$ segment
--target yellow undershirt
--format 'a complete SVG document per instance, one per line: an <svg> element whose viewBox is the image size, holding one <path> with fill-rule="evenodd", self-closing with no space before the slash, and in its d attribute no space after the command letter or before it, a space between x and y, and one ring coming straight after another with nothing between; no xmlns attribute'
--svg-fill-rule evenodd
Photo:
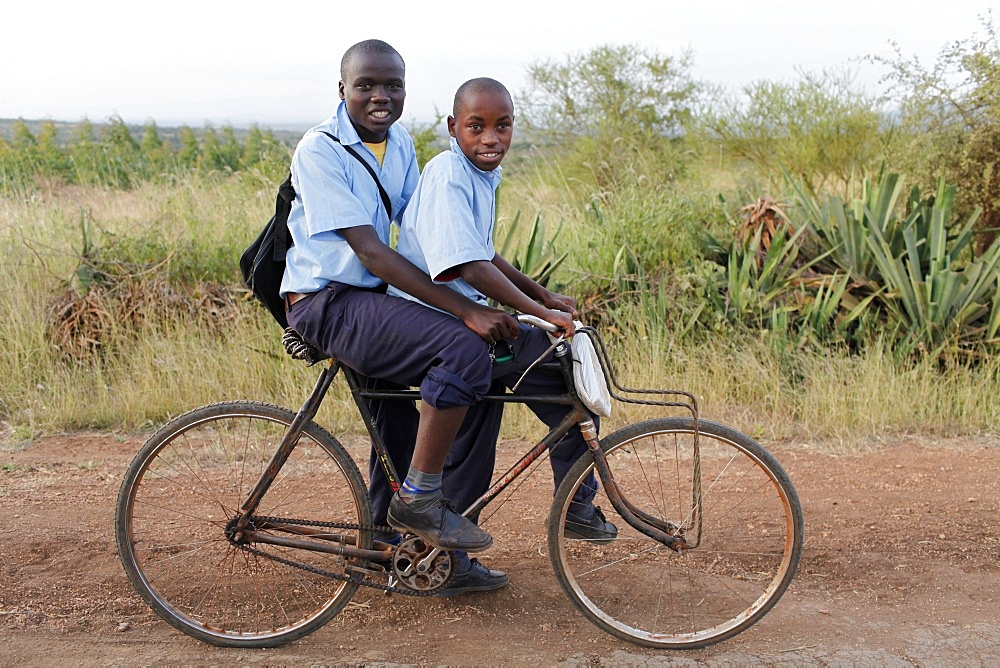
<svg viewBox="0 0 1000 668"><path fill-rule="evenodd" d="M386 151L387 139L379 143L373 143L363 142L366 147L374 154L380 166L382 165L383 159Z"/></svg>

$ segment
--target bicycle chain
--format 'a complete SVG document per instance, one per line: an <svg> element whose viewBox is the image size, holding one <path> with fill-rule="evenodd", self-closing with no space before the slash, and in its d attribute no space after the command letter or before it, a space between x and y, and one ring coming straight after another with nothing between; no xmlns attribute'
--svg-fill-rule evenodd
<svg viewBox="0 0 1000 668"><path fill-rule="evenodd" d="M399 588L365 579L357 576L336 573L262 551L249 545L232 543L240 550L289 566L341 581L381 590L386 592L419 597L433 596L437 591L420 591L407 588ZM366 526L348 523L328 522L277 517L261 516L254 516L251 521L256 521L353 530L369 530L377 532L391 532L396 531L389 526Z"/></svg>

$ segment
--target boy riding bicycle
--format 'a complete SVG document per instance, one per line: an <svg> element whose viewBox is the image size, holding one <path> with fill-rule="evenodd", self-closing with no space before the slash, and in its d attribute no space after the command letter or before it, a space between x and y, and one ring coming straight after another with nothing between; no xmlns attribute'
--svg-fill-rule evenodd
<svg viewBox="0 0 1000 668"><path fill-rule="evenodd" d="M576 303L572 298L551 292L516 269L494 249L495 192L501 178L500 165L510 146L514 121L513 102L506 88L494 79L480 78L465 82L456 93L452 115L447 119L452 149L437 156L426 165L402 220L398 251L435 280L485 307L489 298L524 314L535 315L572 335ZM541 370L522 375L551 345L545 332L523 324L516 338L505 342L514 358L501 362L498 352L492 375L496 382L521 395L553 395L567 391L560 375ZM567 516L566 535L605 543L615 538L617 530L592 503L597 484L592 475L574 499L574 510ZM550 458L556 487L587 447L576 427L550 449ZM528 406L549 428L559 423L569 409L563 405L533 402ZM479 479L478 486L467 484L468 498L452 498L457 507L468 507L489 485L489 476ZM500 420L503 404L472 405L469 415L487 411L487 420ZM419 299L393 286L387 292L411 299ZM495 453L494 441L489 456Z"/></svg>
<svg viewBox="0 0 1000 668"><path fill-rule="evenodd" d="M372 171L378 165L397 215L408 198L409 137L386 129L401 105L402 59L386 44L372 41L345 57L345 104L322 128L341 137L322 145L319 132L307 134L294 167L300 199L290 221L299 253L284 293L290 303L289 320L339 360L324 369L299 413L259 401L219 401L177 416L150 437L133 459L122 482L115 513L116 546L130 583L156 614L189 636L224 647L275 647L312 633L342 611L360 586L416 595L485 590L506 584L507 576L480 566L463 573L453 554L441 554L426 536L465 544L462 520L429 490L432 522L392 521L413 534L393 549L371 535L383 525L372 513L363 478L349 452L314 419L335 375L342 370L356 404L370 426L370 399L410 399L415 393L369 389L357 371L420 386L423 434L442 424L433 412L459 407L466 416L484 412L474 397L448 403L464 377L477 380L472 389L510 384L538 357L546 358L548 340L527 330L513 340L513 359L498 353L492 366L487 345L503 337L492 326L471 330L489 321L502 329L509 316L481 304L490 296L531 314L559 302L547 325L574 311L572 300L551 293L514 270L492 250L493 199L499 165L509 145L513 108L505 88L490 80L476 80L460 90L450 124L454 151L435 159L413 201L413 248L421 248L419 201L436 201L434 176L452 196L439 217L446 241L472 239L481 252L438 264L434 243L426 244L428 266L437 280L471 288L474 301L432 281L421 270L389 251L382 236L392 215L379 207L376 181L341 151L353 143ZM691 417L661 417L630 424L596 442L592 416L542 369L528 373L513 398L490 389L487 403L571 403L574 409L467 510L484 509L549 449L558 486L549 516L546 546L557 580L573 605L605 632L647 648L698 649L748 629L773 607L791 583L803 546L802 509L789 478L773 456L752 439L724 425L700 419L693 395L679 390L637 390L615 385L623 402L689 410ZM594 469L600 472L605 500L623 519L624 543L594 504ZM562 340L555 355L566 383L572 383L574 356ZM586 431L594 456L580 457L567 473L560 469L578 450L580 428ZM447 463L450 478L481 449L453 450ZM382 293L380 277L440 310ZM435 473L412 466L406 482L418 485ZM679 395L680 400L630 399L626 395ZM558 407L533 407L549 425ZM340 269L361 268L353 284ZM374 438L381 461L393 456Z"/></svg>

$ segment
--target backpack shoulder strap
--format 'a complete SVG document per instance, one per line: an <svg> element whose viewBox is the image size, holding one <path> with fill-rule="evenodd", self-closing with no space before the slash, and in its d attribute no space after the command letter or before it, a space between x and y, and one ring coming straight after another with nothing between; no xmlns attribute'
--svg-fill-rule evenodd
<svg viewBox="0 0 1000 668"><path fill-rule="evenodd" d="M380 182L376 173L367 161L352 148L341 144L339 138L330 133L321 130L321 132L340 145L350 154L362 164L374 180L378 188L381 199L391 222L392 216L392 211L391 202L388 195Z"/></svg>
<svg viewBox="0 0 1000 668"><path fill-rule="evenodd" d="M277 261L284 262L286 253L292 244L291 234L288 230L287 221L290 211L292 202L295 197L295 192L291 182L291 173L289 172L288 177L280 184L276 198L275 215L272 220L274 225L273 237L274 241L273 258Z"/></svg>

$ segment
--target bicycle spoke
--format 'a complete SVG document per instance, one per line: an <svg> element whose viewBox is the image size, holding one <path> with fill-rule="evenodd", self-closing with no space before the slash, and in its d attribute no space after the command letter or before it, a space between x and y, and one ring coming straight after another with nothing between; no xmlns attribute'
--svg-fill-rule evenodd
<svg viewBox="0 0 1000 668"><path fill-rule="evenodd" d="M350 560L326 552L297 550L271 544L249 544L246 550L230 542L225 531L272 458L295 414L263 403L234 402L203 407L172 421L151 438L136 457L124 481L116 513L119 551L130 580L150 606L167 621L188 634L218 645L250 647L276 646L316 629L345 606L358 585L327 577L268 558L285 555L309 568L332 573L342 572ZM264 494L255 513L261 516L331 522L357 526L371 525L366 488L354 462L330 435L310 423ZM351 540L362 549L370 545L371 536L356 530L339 530L337 534L353 533ZM270 529L263 525L258 533L287 533L280 526Z"/></svg>
<svg viewBox="0 0 1000 668"><path fill-rule="evenodd" d="M673 418L638 423L605 438L602 444L619 492L640 510L690 532L700 527L696 539L678 554L619 520L619 536L611 543L566 539L561 523L574 493L586 478L593 463L577 463L557 492L549 522L550 555L561 585L577 607L596 624L618 637L650 647L700 647L731 636L757 621L777 601L792 578L801 548L801 509L786 475L772 457L750 438L714 423L700 422L696 451L692 421ZM603 485L595 504L612 508Z"/></svg>

